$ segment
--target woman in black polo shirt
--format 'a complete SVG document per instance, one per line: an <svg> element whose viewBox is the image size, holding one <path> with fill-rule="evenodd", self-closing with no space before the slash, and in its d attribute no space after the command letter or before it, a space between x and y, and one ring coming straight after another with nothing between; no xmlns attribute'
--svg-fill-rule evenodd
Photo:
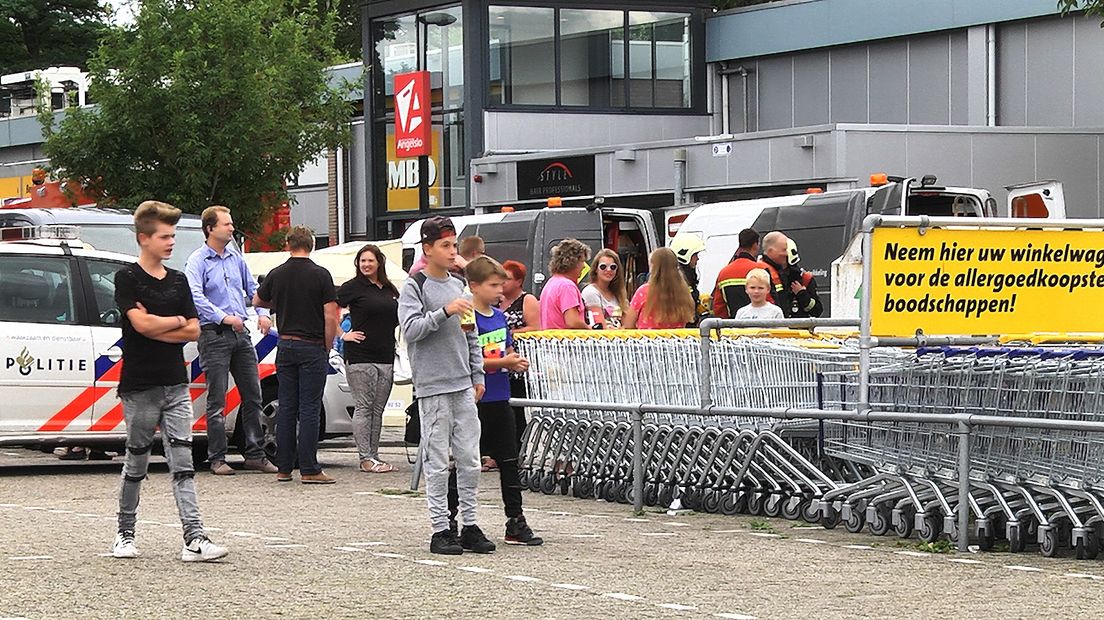
<svg viewBox="0 0 1104 620"><path fill-rule="evenodd" d="M354 438L359 452L361 472L382 473L395 471L395 467L379 459L379 450L383 413L392 389L393 379L393 366L396 349L395 333L398 323L398 291L387 277L384 254L376 245L368 244L359 250L355 258L356 276L342 285L337 292L337 305L350 310L351 330L340 335L344 345L344 356L347 379L354 397L355 405L352 422Z"/></svg>

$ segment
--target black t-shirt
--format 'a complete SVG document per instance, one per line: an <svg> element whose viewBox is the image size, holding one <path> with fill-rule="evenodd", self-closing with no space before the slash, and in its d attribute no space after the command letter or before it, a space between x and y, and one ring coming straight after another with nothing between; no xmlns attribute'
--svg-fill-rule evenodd
<svg viewBox="0 0 1104 620"><path fill-rule="evenodd" d="M398 324L398 295L389 287L382 287L373 283L365 277L355 277L342 285L337 292L337 302L340 306L350 308L351 331L362 331L365 335L365 340L360 343L349 341L344 342L344 359L351 364L362 363L393 364L395 355L395 331Z"/></svg>
<svg viewBox="0 0 1104 620"><path fill-rule="evenodd" d="M150 314L165 317L182 316L187 319L198 318L186 276L182 272L167 268L164 279L158 279L150 275L136 262L115 273L115 300L122 315L122 340L123 362L118 390L122 393L137 391L153 387L186 384L189 378L183 355L183 344L166 343L146 337L135 330L126 313L141 303Z"/></svg>
<svg viewBox="0 0 1104 620"><path fill-rule="evenodd" d="M273 269L264 279L257 291L259 299L270 305L276 316L275 320L279 334L320 341L325 340L325 328L324 305L335 300L336 296L331 274L325 269L306 257L290 257L286 262Z"/></svg>

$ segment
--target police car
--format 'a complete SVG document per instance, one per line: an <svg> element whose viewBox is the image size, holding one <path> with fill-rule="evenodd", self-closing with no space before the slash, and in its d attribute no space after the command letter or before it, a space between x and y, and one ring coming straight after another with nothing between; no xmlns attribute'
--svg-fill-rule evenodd
<svg viewBox="0 0 1104 620"><path fill-rule="evenodd" d="M126 437L121 404L116 393L121 367L121 314L114 301L114 273L135 260L136 248L130 212L98 209L0 210L0 395L0 445L48 447L70 445L122 448ZM260 363L258 369L262 384L262 422L265 433L265 451L275 456L275 419L278 408L275 362L277 338L274 332L263 336L257 332L254 319L249 323ZM351 434L352 402L340 362L333 362L324 395L321 439ZM193 429L197 442L196 460L205 460L205 379L195 342L184 347L184 358L189 367L195 421ZM176 248L168 266L181 270L189 252L204 242L198 218L183 217L178 225ZM231 380L226 399L227 430L233 444L238 444L236 419L241 398ZM113 248L127 253L95 248L87 239L113 239ZM59 226L58 219L80 224Z"/></svg>

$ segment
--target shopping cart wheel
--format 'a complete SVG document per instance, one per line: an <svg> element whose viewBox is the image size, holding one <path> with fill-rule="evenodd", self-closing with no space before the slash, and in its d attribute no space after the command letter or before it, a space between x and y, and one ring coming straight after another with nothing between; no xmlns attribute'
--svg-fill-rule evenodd
<svg viewBox="0 0 1104 620"><path fill-rule="evenodd" d="M1055 557L1058 553L1060 546L1058 532L1055 527L1047 527L1045 528L1040 528L1040 551L1046 557Z"/></svg>
<svg viewBox="0 0 1104 620"><path fill-rule="evenodd" d="M909 510L902 510L896 514L892 515L893 528L896 535L903 539L909 539L914 531L915 515L915 510L907 509Z"/></svg>
<svg viewBox="0 0 1104 620"><path fill-rule="evenodd" d="M545 474L545 475L541 481L540 487L540 491L545 494L552 494L556 487L557 482L554 475L550 472Z"/></svg>
<svg viewBox="0 0 1104 620"><path fill-rule="evenodd" d="M674 491L672 486L668 485L663 485L659 491L658 495L659 505L664 508L668 507L672 504L674 496Z"/></svg>
<svg viewBox="0 0 1104 620"><path fill-rule="evenodd" d="M883 536L887 534L891 527L891 508L883 503L874 507L872 517L868 523L870 532L877 536Z"/></svg>
<svg viewBox="0 0 1104 620"><path fill-rule="evenodd" d="M683 491L680 495L683 507L691 510L698 511L701 506L701 498L702 492L698 489L694 488Z"/></svg>
<svg viewBox="0 0 1104 620"><path fill-rule="evenodd" d="M715 514L719 511L721 502L721 492L712 489L705 492L702 498L702 510L711 514Z"/></svg>
<svg viewBox="0 0 1104 620"><path fill-rule="evenodd" d="M820 523L819 500L808 500L803 503L801 511L801 518L810 524Z"/></svg>
<svg viewBox="0 0 1104 620"><path fill-rule="evenodd" d="M785 498L779 494L773 493L768 495L763 507L764 514L769 517L775 518L781 515L782 507Z"/></svg>
<svg viewBox="0 0 1104 620"><path fill-rule="evenodd" d="M559 488L561 495L568 495L570 491L571 481L570 477L564 477L559 480Z"/></svg>
<svg viewBox="0 0 1104 620"><path fill-rule="evenodd" d="M928 543L934 542L942 533L942 519L941 515L934 513L925 513L922 518L921 526L919 534L921 540Z"/></svg>
<svg viewBox="0 0 1104 620"><path fill-rule="evenodd" d="M655 484L649 483L644 486L644 504L651 507L656 506L658 501L658 490Z"/></svg>
<svg viewBox="0 0 1104 620"><path fill-rule="evenodd" d="M616 485L616 498L618 502L623 504L630 503L631 489L631 485L626 481L619 481Z"/></svg>
<svg viewBox="0 0 1104 620"><path fill-rule="evenodd" d="M601 493L602 499L608 502L613 503L617 501L617 496L616 483L611 480L603 482Z"/></svg>
<svg viewBox="0 0 1104 620"><path fill-rule="evenodd" d="M529 477L530 473L528 469L523 469L518 472L519 474L519 483L522 488L528 488L529 484Z"/></svg>
<svg viewBox="0 0 1104 620"><path fill-rule="evenodd" d="M798 520L802 514L804 505L808 502L805 498L798 496L794 496L783 502L782 511L782 516L789 520Z"/></svg>
<svg viewBox="0 0 1104 620"><path fill-rule="evenodd" d="M721 513L727 516L734 516L741 513L746 506L743 499L743 494L739 492L727 492L722 495L720 503L720 509Z"/></svg>
<svg viewBox="0 0 1104 620"><path fill-rule="evenodd" d="M861 532L865 524L865 501L859 505L852 507L848 516L844 521L844 525L847 531L851 533L857 533Z"/></svg>
<svg viewBox="0 0 1104 620"><path fill-rule="evenodd" d="M1082 560L1089 560L1094 559L1100 554L1100 544L1095 530L1091 529L1085 533L1083 538L1075 543L1074 548L1077 559Z"/></svg>
<svg viewBox="0 0 1104 620"><path fill-rule="evenodd" d="M826 506L820 515L820 522L823 527L827 529L834 529L839 525L841 518L840 512L832 506Z"/></svg>
<svg viewBox="0 0 1104 620"><path fill-rule="evenodd" d="M748 494L747 505L747 512L752 515L764 515L763 511L766 498L764 493L758 492L752 492Z"/></svg>
<svg viewBox="0 0 1104 620"><path fill-rule="evenodd" d="M538 470L530 473L528 480L528 488L530 491L535 493L540 492L541 487L541 483L544 473Z"/></svg>
<svg viewBox="0 0 1104 620"><path fill-rule="evenodd" d="M1024 528L1019 524L1008 524L1006 533L1008 540L1010 552L1017 553L1024 551L1026 547L1026 540Z"/></svg>

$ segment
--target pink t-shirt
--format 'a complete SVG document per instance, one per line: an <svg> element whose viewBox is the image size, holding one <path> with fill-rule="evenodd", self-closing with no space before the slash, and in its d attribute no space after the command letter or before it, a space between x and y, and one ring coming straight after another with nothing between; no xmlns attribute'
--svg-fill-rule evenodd
<svg viewBox="0 0 1104 620"><path fill-rule="evenodd" d="M564 312L575 307L582 317L584 313L584 303L578 286L567 277L558 274L552 276L545 285L540 296L540 317L541 329L567 329Z"/></svg>
<svg viewBox="0 0 1104 620"><path fill-rule="evenodd" d="M654 322L642 312L647 299L649 283L645 283L638 288L633 297L630 303L631 308L637 311L638 317L636 325L638 329L676 329L685 327L685 323L670 323L666 324Z"/></svg>

